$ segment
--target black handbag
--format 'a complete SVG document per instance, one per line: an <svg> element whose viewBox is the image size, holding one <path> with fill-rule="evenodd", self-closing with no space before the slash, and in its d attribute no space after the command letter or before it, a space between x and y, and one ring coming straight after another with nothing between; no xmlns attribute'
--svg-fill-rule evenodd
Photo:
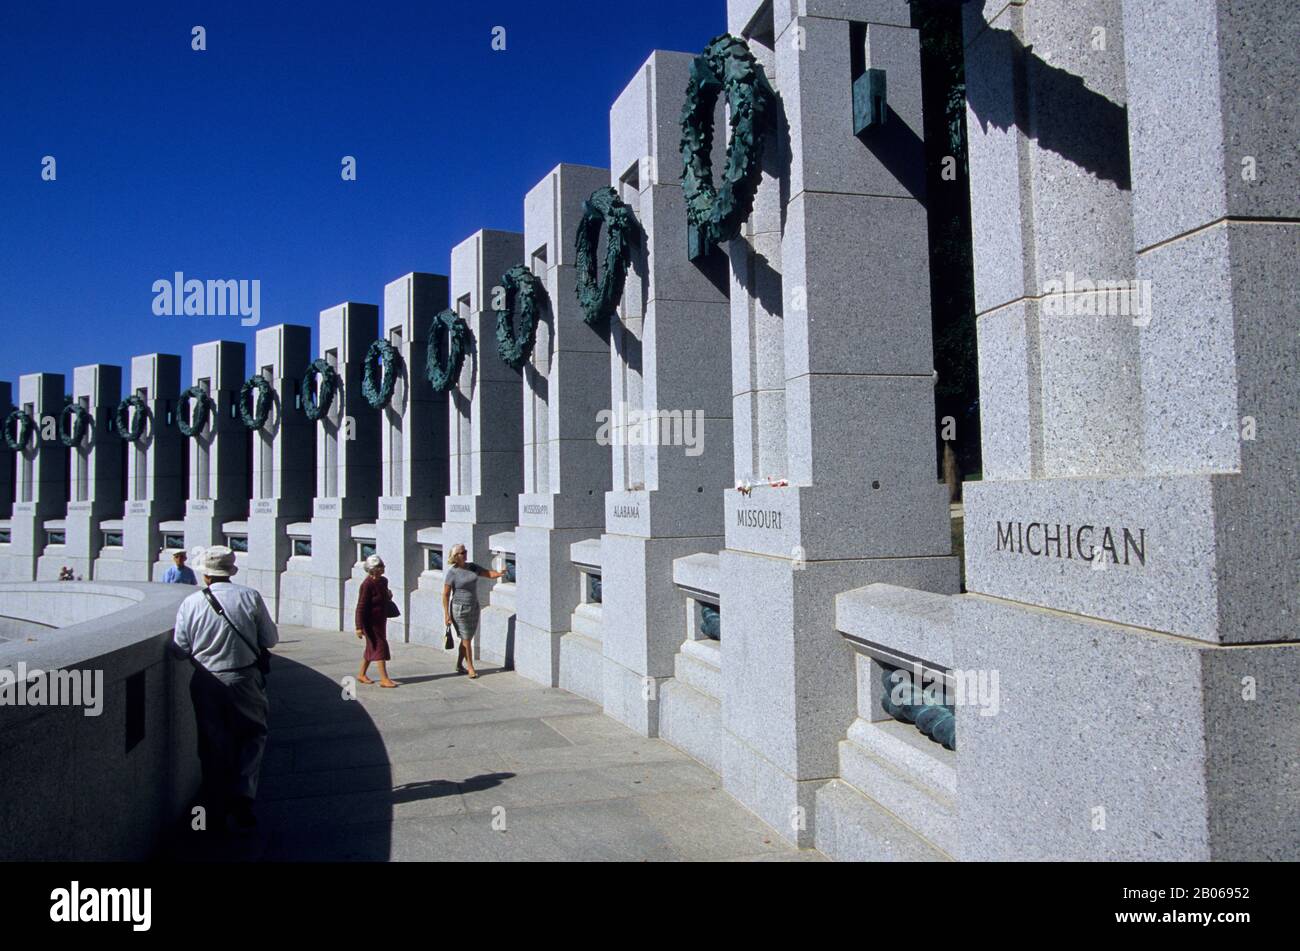
<svg viewBox="0 0 1300 951"><path fill-rule="evenodd" d="M445 629L445 634L444 649L449 650L453 649L455 645L454 644L452 632L452 627L449 623Z"/></svg>
<svg viewBox="0 0 1300 951"><path fill-rule="evenodd" d="M394 600L390 597L385 603L384 609L386 618L396 618L401 616L401 612Z"/></svg>
<svg viewBox="0 0 1300 951"><path fill-rule="evenodd" d="M212 608L219 614L231 629L257 656L255 664L258 670L265 676L270 675L271 653L268 648L253 643L235 626L209 588L203 587L202 592Z"/></svg>

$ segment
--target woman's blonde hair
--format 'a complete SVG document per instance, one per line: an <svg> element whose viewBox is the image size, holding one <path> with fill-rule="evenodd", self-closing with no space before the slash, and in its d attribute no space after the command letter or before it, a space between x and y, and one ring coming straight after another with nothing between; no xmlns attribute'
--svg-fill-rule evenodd
<svg viewBox="0 0 1300 951"><path fill-rule="evenodd" d="M367 573L371 573L377 568L384 567L384 561L376 554L372 554L365 559L364 568Z"/></svg>
<svg viewBox="0 0 1300 951"><path fill-rule="evenodd" d="M467 557L467 550L465 544L458 543L451 548L449 555L449 560L453 565L457 565L457 555L459 552L460 558L460 562L463 564Z"/></svg>

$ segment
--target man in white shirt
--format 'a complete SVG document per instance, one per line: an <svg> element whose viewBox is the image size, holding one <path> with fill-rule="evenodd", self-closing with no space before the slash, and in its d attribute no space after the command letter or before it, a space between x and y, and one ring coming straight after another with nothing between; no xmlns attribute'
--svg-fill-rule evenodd
<svg viewBox="0 0 1300 951"><path fill-rule="evenodd" d="M199 753L203 775L203 800L214 828L222 829L227 813L243 829L256 825L252 809L267 737L268 704L263 673L257 668L261 649L273 647L278 641L278 630L259 592L229 580L237 571L235 553L226 546L194 549L191 561L206 585L183 601L178 611L173 638L176 650L193 660L196 670L189 686L197 720Z"/></svg>

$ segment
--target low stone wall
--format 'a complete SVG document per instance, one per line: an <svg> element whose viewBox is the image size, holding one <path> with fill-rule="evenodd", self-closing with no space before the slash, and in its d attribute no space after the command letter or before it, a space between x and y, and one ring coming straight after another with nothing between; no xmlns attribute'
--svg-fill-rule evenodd
<svg viewBox="0 0 1300 951"><path fill-rule="evenodd" d="M0 645L0 667L16 673L24 663L30 681L32 671L82 671L101 678L99 715L87 716L85 706L16 706L12 687L8 702L0 705L0 802L0 860L141 860L152 855L164 827L180 817L197 788L199 776L194 720L188 694L190 666L167 653L178 605L195 588L119 582L0 582L0 615L47 628Z"/></svg>

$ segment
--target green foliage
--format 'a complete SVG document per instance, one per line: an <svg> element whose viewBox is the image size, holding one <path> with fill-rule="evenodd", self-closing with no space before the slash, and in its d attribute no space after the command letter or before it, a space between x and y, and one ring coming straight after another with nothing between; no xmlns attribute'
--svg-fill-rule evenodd
<svg viewBox="0 0 1300 951"><path fill-rule="evenodd" d="M318 421L327 414L332 403L338 386L338 374L325 358L319 358L309 366L304 376L301 387L301 403L303 412L310 421Z"/></svg>
<svg viewBox="0 0 1300 951"><path fill-rule="evenodd" d="M400 352L388 341L381 338L371 343L364 358L363 367L362 393L371 407L381 409L389 405L395 391L397 376L401 361ZM382 369L382 375L377 382L376 378L376 368Z"/></svg>
<svg viewBox="0 0 1300 951"><path fill-rule="evenodd" d="M132 394L120 402L116 408L112 417L113 429L120 438L131 443L139 443L143 437L149 413L148 405L143 397L138 394Z"/></svg>
<svg viewBox="0 0 1300 951"><path fill-rule="evenodd" d="M941 0L912 0L912 24L919 30L925 122L927 214L929 227L932 313L937 383L935 393L937 422L951 416L958 423L952 447L960 471L972 471L981 468L978 416L978 383L968 160L965 118L965 84L961 5Z"/></svg>
<svg viewBox="0 0 1300 951"><path fill-rule="evenodd" d="M505 293L504 309L496 311L497 323L496 334L499 357L511 368L518 370L526 363L533 350L542 301L545 297L545 289L533 273L524 265L517 265L503 275L501 283ZM520 311L518 329L513 325L512 317L517 301Z"/></svg>
<svg viewBox="0 0 1300 951"><path fill-rule="evenodd" d="M22 410L15 409L6 416L3 423L3 433L6 446L12 451L25 451L35 429L35 422L31 416Z"/></svg>
<svg viewBox="0 0 1300 951"><path fill-rule="evenodd" d="M78 402L69 402L60 413L59 424L59 437L62 445L72 448L80 444L91 422L90 413ZM69 425L69 416L72 416L71 425Z"/></svg>
<svg viewBox="0 0 1300 951"><path fill-rule="evenodd" d="M238 400L239 415L244 426L250 430L262 430L268 420L272 401L272 389L269 382L259 373L248 379L241 387ZM254 390L258 391L255 404L250 412L249 398Z"/></svg>
<svg viewBox="0 0 1300 951"><path fill-rule="evenodd" d="M432 323L426 361L426 376L436 393L446 392L454 386L459 378L470 337L469 328L465 321L449 309L435 316ZM439 339L441 330L446 330L448 343L446 355L439 355Z"/></svg>
<svg viewBox="0 0 1300 951"><path fill-rule="evenodd" d="M183 392L179 398L177 416L177 427L184 436L195 439L208 423L215 406L207 391L195 384ZM192 409L190 400L194 400Z"/></svg>
<svg viewBox="0 0 1300 951"><path fill-rule="evenodd" d="M627 272L631 263L632 239L639 230L630 206L620 200L614 188L606 186L595 191L584 204L584 213L578 227L575 245L577 276L577 296L587 324L593 326L613 315L622 296ZM607 227L607 237L604 278L598 281L596 256L602 226Z"/></svg>
<svg viewBox="0 0 1300 951"><path fill-rule="evenodd" d="M681 179L687 204L688 225L692 230L692 258L704 257L720 243L735 238L752 211L754 197L761 177L761 159L765 140L776 114L776 97L762 69L743 40L725 33L711 41L692 64L681 119L681 153L684 167ZM722 186L714 187L712 166L713 118L718 96L726 91L731 129Z"/></svg>

